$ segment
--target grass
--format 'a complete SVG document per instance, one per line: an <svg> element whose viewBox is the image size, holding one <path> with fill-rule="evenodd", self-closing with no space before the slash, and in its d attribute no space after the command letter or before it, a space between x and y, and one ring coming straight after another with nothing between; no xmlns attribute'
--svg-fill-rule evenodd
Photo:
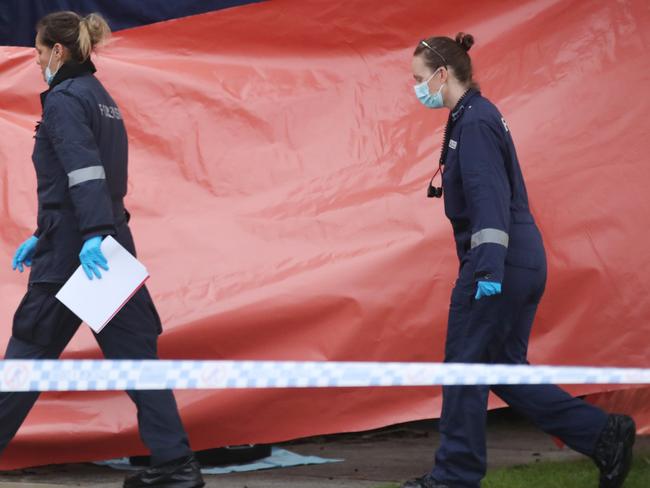
<svg viewBox="0 0 650 488"><path fill-rule="evenodd" d="M598 470L590 459L572 462L544 462L501 469L490 471L482 483L482 488L590 488L598 486ZM625 483L623 488L648 488L650 484L650 453L635 455L635 461L631 471ZM376 488L399 488L400 484L384 484Z"/></svg>

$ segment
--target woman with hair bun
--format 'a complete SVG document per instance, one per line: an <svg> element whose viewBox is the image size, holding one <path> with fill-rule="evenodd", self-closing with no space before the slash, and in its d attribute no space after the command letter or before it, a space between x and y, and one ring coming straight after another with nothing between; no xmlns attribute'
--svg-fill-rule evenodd
<svg viewBox="0 0 650 488"><path fill-rule="evenodd" d="M103 238L110 235L135 256L136 251L128 224L129 216L123 202L127 189L128 139L121 113L115 102L94 74L96 70L90 55L111 33L106 21L98 14L82 17L73 12L57 12L46 16L38 22L36 40L37 62L50 89L41 94L42 119L36 130L34 151L32 157L36 172L38 205L37 231L17 249L12 262L13 269L23 272L25 266L31 267L27 292L15 314L11 336L4 359L57 359L78 328L81 321L54 296L80 264L89 279L100 279L110 266L100 247ZM123 482L126 488L150 487L191 488L204 486L199 466L191 450L172 392L168 390L127 392L138 409L138 422L141 438L151 453L152 468L130 476ZM95 337L106 359L157 359L157 338L163 328L147 288L143 286ZM0 393L0 452L14 436L38 397L38 392Z"/></svg>
<svg viewBox="0 0 650 488"><path fill-rule="evenodd" d="M529 209L527 194L510 129L496 107L482 95L473 77L472 64L468 52L474 43L472 35L460 33L455 38L433 37L421 41L416 47L412 61L416 96L424 106L432 109L446 107L450 111L444 137L439 171L444 167L442 188L429 187L429 196L444 197L445 212L452 224L460 266L458 278L451 295L444 362L527 364L528 341L535 314L546 284L546 259L542 238ZM600 488L621 487L630 468L635 434L635 422L626 415L610 415L552 385L495 385L487 386L443 386L443 404L440 422L441 441L432 471L424 476L404 483L401 488L479 488L486 471L486 449L485 430L488 394L490 389L515 410L546 432L561 439L573 449L592 458L600 470Z"/></svg>

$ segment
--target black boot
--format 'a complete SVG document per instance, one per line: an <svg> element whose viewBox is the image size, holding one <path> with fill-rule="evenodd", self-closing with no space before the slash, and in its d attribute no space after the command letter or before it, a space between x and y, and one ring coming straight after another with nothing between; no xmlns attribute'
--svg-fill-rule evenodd
<svg viewBox="0 0 650 488"><path fill-rule="evenodd" d="M607 424L600 435L594 451L593 458L600 471L600 481L599 488L621 488L632 464L633 449L636 433L635 421L630 416L611 414L608 418Z"/></svg>
<svg viewBox="0 0 650 488"><path fill-rule="evenodd" d="M432 478L428 475L418 478L410 480L401 485L401 488L452 488L447 485L438 483Z"/></svg>
<svg viewBox="0 0 650 488"><path fill-rule="evenodd" d="M201 473L199 464L193 455L173 460L159 465L153 466L128 477L124 481L123 488L145 488L149 487L166 488L200 488L205 485Z"/></svg>

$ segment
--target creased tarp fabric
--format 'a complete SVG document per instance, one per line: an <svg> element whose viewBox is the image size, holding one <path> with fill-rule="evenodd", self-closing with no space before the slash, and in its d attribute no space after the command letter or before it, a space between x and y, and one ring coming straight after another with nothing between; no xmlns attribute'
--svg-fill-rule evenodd
<svg viewBox="0 0 650 488"><path fill-rule="evenodd" d="M473 1L460 4L427 0L406 2L281 0L250 5L118 32L97 58L98 74L119 104L130 134L130 186L127 202L140 256L152 275L149 285L166 326L159 347L163 358L440 361L443 356L448 301L458 267L451 231L440 201L426 199L426 184L437 162L446 112L422 109L413 94L410 64L413 47L424 36L469 31L478 40L471 52L483 92L501 108L514 135L535 214L544 237L549 259L549 281L530 345L531 363L578 365L649 366L650 303L647 274L650 266L647 187L650 180L648 121L650 100L643 92L650 78L650 15L646 1ZM441 400L440 388L355 389L176 392L193 448L279 441L308 435L359 430L439 415ZM0 342L9 339L13 312L26 288L26 277L11 272L9 262L16 246L34 230L35 184L30 158L42 82L32 49L0 47L0 222L2 229L0 280ZM124 393L44 394L2 459L2 468L48 463L101 459L144 453L136 431L135 409ZM647 389L598 399L610 408L647 409ZM64 358L101 357L86 328L75 337ZM616 387L587 386L570 389L580 394L608 391ZM650 420L645 416L640 427L647 430Z"/></svg>

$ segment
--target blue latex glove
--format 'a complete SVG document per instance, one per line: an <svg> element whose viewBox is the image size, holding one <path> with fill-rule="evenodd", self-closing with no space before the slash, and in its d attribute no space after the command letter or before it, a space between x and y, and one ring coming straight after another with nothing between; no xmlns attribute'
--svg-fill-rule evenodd
<svg viewBox="0 0 650 488"><path fill-rule="evenodd" d="M38 238L34 236L31 236L18 247L14 255L12 262L12 269L14 270L18 269L21 273L24 271L23 264L29 267L32 263L32 259L38 240Z"/></svg>
<svg viewBox="0 0 650 488"><path fill-rule="evenodd" d="M96 236L85 241L79 255L81 265L87 276L91 280L93 279L93 275L100 279L101 279L101 274L99 268L101 268L108 271L108 263L100 248L102 240L102 236Z"/></svg>
<svg viewBox="0 0 650 488"><path fill-rule="evenodd" d="M483 297L488 296L496 295L501 293L501 283L497 282L483 281L478 281L477 285L477 290L476 294L475 299L478 300Z"/></svg>

